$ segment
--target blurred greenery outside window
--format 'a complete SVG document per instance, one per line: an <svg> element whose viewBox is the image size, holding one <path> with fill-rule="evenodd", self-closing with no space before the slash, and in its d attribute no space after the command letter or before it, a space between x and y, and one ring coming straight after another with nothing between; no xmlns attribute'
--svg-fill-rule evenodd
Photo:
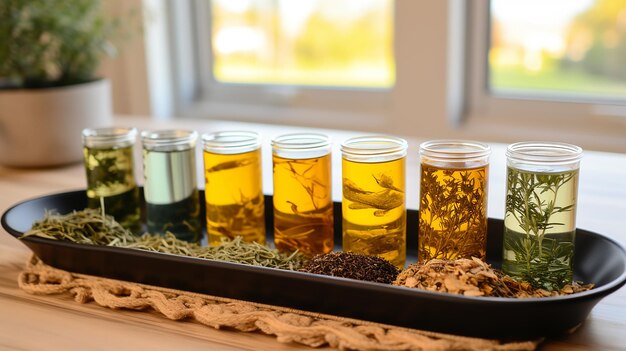
<svg viewBox="0 0 626 351"><path fill-rule="evenodd" d="M488 84L490 93L497 95L521 95L528 93L592 98L601 98L622 102L626 101L626 0L491 0L489 8L490 14L490 44L488 56Z"/></svg>
<svg viewBox="0 0 626 351"><path fill-rule="evenodd" d="M395 85L395 73L393 19L394 0L213 0L210 5L211 17L212 78L220 83L229 83L368 88L389 89Z"/></svg>

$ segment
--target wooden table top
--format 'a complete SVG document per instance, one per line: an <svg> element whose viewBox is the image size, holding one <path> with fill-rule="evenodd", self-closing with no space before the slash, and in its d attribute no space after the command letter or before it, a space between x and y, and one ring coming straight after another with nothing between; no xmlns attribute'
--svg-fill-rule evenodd
<svg viewBox="0 0 626 351"><path fill-rule="evenodd" d="M255 333L244 333L212 329L195 323L170 321L150 312L114 311L91 304L79 305L68 296L34 296L21 291L17 285L17 276L30 255L30 250L0 228L0 349L39 350L85 350L138 349L167 350L176 348L186 350L295 350L309 348L295 344L280 344L273 337ZM586 151L581 166L578 205L577 226L612 238L626 246L626 155ZM585 323L572 335L545 341L541 350L626 350L626 287L603 299L593 310ZM197 120L182 120L158 122L144 118L123 117L116 120L119 126L132 126L142 129L183 128L205 132L221 130L255 130L264 137L264 192L272 193L271 162L269 140L276 135L294 131L319 131L329 134L335 143L333 162L333 198L340 201L340 153L337 145L345 139L360 134L352 132L314 129L232 122ZM48 194L86 188L83 164L77 163L63 167L42 169L15 169L0 167L0 212L4 211L17 202ZM489 216L502 219L505 187L505 144L492 144L489 185ZM418 201L418 170L417 150L420 140L409 139L409 154L407 158L407 206L416 210ZM136 168L137 178L141 179L140 150L137 146ZM202 171L198 166L198 178L202 187Z"/></svg>

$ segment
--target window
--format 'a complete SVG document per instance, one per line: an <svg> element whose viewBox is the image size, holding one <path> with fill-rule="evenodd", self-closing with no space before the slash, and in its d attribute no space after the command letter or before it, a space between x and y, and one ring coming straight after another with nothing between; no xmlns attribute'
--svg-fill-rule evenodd
<svg viewBox="0 0 626 351"><path fill-rule="evenodd" d="M301 124L326 127L349 128L357 125L364 129L376 130L384 126L396 84L395 35L395 2L391 0L298 0L195 0L188 9L172 0L170 15L175 46L191 37L193 42L183 50L174 49L174 69L182 87L175 89L189 91L178 105L178 115L205 116L210 113L212 117L275 123ZM180 35L182 29L193 22L187 35ZM193 62L186 56L180 57L182 52L192 52ZM188 65L176 63L184 61L192 63ZM187 16L177 14L186 11Z"/></svg>
<svg viewBox="0 0 626 351"><path fill-rule="evenodd" d="M533 48L540 55L520 53L519 43L503 34L511 32L507 7L499 4L521 3L529 8L512 12L538 14L523 28L537 30L542 22L558 21L561 30L596 3L622 3L626 0L568 0L555 7L553 1L479 0L416 1L368 0L352 2L348 0L272 0L268 8L259 0L213 0L167 1L144 0L144 4L164 2L167 6L163 12L170 21L164 32L169 36L168 44L153 51L148 43L149 61L161 61L160 65L149 65L151 76L162 76L168 66L173 73L170 78L151 84L151 90L172 90L175 99L168 105L165 93L151 100L163 104L166 115L186 116L357 130L425 138L462 138L487 141L509 142L538 139L571 142L588 149L626 152L626 106L622 91L623 81L616 73L591 74L598 85L592 85L581 78L585 59L567 48L567 39L560 50ZM385 34L370 43L377 51L376 55L352 56L346 62L358 62L353 68L340 70L343 76L319 73L326 61L307 62L298 56L304 46L296 44L298 39L281 40L280 25L304 28L321 18L339 16L322 9L330 3L335 10L351 6L363 7L351 19L337 21L352 26L364 20L379 23L377 31ZM281 24L280 15L298 13L307 25ZM620 35L607 34L608 43L620 42ZM306 9L288 10L279 6L293 6L294 1ZM359 67L369 66L367 75L355 74ZM233 43L233 38L246 38L245 43ZM563 7L576 5L569 13ZM215 13L222 14L222 20L214 18ZM259 47L270 48L269 55Z"/></svg>
<svg viewBox="0 0 626 351"><path fill-rule="evenodd" d="M494 134L497 140L511 141L525 139L549 139L570 142L590 148L620 151L626 150L624 134L626 123L626 67L622 63L626 61L626 0L531 0L522 2L513 0L476 0L470 8L470 28L466 123L468 129L478 131L479 135Z"/></svg>
<svg viewBox="0 0 626 351"><path fill-rule="evenodd" d="M395 80L393 49L393 2L389 0L308 0L304 1L282 0L214 0L211 4L211 25L212 59L206 63L212 65L212 75L215 81L222 83L305 85L312 86L378 88L392 88Z"/></svg>
<svg viewBox="0 0 626 351"><path fill-rule="evenodd" d="M626 100L626 11L626 1L614 0L553 0L549 1L535 0L530 1L492 0L490 4L491 22L491 43L489 51L489 86L492 93L499 95L521 95L532 92L556 96L585 98L589 100L598 99Z"/></svg>

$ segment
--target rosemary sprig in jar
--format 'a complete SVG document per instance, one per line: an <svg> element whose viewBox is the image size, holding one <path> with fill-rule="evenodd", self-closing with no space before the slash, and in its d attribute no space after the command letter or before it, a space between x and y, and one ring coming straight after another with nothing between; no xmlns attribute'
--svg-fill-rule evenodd
<svg viewBox="0 0 626 351"><path fill-rule="evenodd" d="M506 259L503 266L506 272L516 278L530 282L535 288L544 288L548 290L557 290L571 281L571 268L573 252L573 243L566 240L559 240L556 235L573 234L572 224L575 206L570 188L577 183L577 171L552 174L544 174L521 171L509 168L505 219L513 219L505 226L504 249L514 254L515 262ZM519 227L522 231L521 235L514 235L510 227ZM565 201L560 197L563 191L571 193L564 197Z"/></svg>

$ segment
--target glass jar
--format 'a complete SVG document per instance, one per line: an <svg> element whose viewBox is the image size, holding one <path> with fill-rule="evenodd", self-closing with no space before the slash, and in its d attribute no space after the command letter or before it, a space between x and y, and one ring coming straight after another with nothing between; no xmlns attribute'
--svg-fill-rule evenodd
<svg viewBox="0 0 626 351"><path fill-rule="evenodd" d="M326 135L313 133L294 133L278 136L272 140L273 179L274 189L273 201L274 209L274 242L277 249L290 252L298 250L308 256L331 252L334 247L333 210L332 192L331 161L331 141Z"/></svg>
<svg viewBox="0 0 626 351"><path fill-rule="evenodd" d="M342 155L342 220L343 250L368 255L380 256L400 268L404 266L406 259L406 215L405 192L405 162L407 150L407 142L401 138L386 136L363 136L347 140L341 145Z"/></svg>
<svg viewBox="0 0 626 351"><path fill-rule="evenodd" d="M506 152L507 164L506 208L504 220L503 271L515 279L527 281L535 287L550 290L557 290L572 282L572 270L576 224L576 210L580 160L582 156L582 149L578 146L555 142L522 142L509 145Z"/></svg>
<svg viewBox="0 0 626 351"><path fill-rule="evenodd" d="M266 243L264 197L262 186L261 142L258 133L243 131L226 131L202 135L205 182L206 219L209 245L219 245L226 238L232 239L239 235L245 241L250 242L254 241L262 244Z"/></svg>
<svg viewBox="0 0 626 351"><path fill-rule="evenodd" d="M104 212L114 217L121 225L135 233L139 233L142 229L140 215L140 197L135 178L134 171L133 149L136 139L137 130L133 128L90 128L82 130L82 141L87 183L87 207L92 208L103 208Z"/></svg>
<svg viewBox="0 0 626 351"><path fill-rule="evenodd" d="M144 194L146 205L146 216L149 233L160 234L170 232L180 239L192 242L199 242L201 238L200 206L196 178L195 146L198 134L194 131L174 130L163 130L159 131L142 131L144 178Z"/></svg>
<svg viewBox="0 0 626 351"><path fill-rule="evenodd" d="M487 230L488 174L490 149L488 145L479 142L459 140L433 140L420 144L420 197L418 243L418 261L423 262L433 259L450 260L475 257L484 260L486 256Z"/></svg>

